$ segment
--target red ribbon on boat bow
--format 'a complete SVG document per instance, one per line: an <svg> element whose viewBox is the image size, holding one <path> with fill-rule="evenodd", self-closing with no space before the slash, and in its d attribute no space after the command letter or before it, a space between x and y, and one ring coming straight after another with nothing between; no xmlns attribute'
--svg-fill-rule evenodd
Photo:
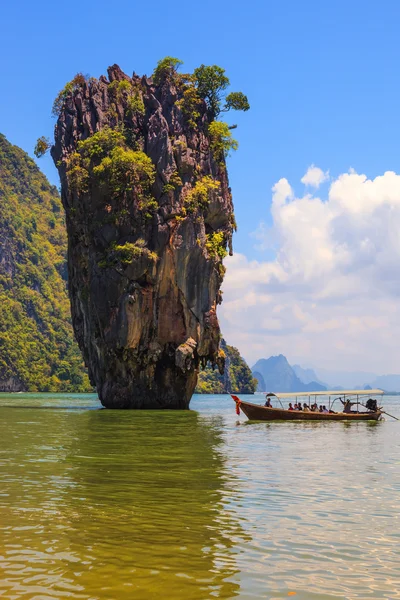
<svg viewBox="0 0 400 600"><path fill-rule="evenodd" d="M231 394L231 396L234 400L236 404L236 414L239 415L240 415L240 406L241 402L239 398L236 396Z"/></svg>

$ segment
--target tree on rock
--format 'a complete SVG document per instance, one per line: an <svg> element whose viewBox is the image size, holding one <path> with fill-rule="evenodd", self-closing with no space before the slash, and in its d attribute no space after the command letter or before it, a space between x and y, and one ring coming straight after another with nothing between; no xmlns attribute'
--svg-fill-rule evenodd
<svg viewBox="0 0 400 600"><path fill-rule="evenodd" d="M183 63L180 59L168 56L159 61L153 73L153 80L156 85L159 85L163 79L173 80L176 75L179 68Z"/></svg>
<svg viewBox="0 0 400 600"><path fill-rule="evenodd" d="M224 91L230 86L230 80L225 74L225 70L217 65L209 66L202 65L194 70L194 77L198 95L206 101L210 120L216 119L221 112L226 112L232 109L245 111L249 110L250 106L247 97L241 92L232 92L225 97Z"/></svg>

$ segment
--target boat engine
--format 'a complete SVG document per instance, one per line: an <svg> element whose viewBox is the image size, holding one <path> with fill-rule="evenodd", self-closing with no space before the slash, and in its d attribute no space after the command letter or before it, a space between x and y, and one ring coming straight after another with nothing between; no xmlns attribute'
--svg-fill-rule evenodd
<svg viewBox="0 0 400 600"><path fill-rule="evenodd" d="M378 411L377 400L371 398L367 400L366 407L366 408L374 412Z"/></svg>

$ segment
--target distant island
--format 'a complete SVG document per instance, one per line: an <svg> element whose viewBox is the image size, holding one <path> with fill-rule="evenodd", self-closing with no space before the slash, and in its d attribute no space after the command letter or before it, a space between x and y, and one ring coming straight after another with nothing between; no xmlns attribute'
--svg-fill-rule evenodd
<svg viewBox="0 0 400 600"><path fill-rule="evenodd" d="M317 367L312 368L308 367L304 368L297 364L290 365L286 357L282 354L258 360L252 368L253 377L258 380L257 391L269 391L292 392L315 391L353 389L381 389L387 393L400 393L400 374L377 375L373 373L364 371L348 371L330 370Z"/></svg>
<svg viewBox="0 0 400 600"><path fill-rule="evenodd" d="M324 385L316 381L311 380L306 383L299 378L293 367L291 367L284 355L280 355L258 360L252 368L253 375L258 381L257 391L280 392L322 391L328 389Z"/></svg>

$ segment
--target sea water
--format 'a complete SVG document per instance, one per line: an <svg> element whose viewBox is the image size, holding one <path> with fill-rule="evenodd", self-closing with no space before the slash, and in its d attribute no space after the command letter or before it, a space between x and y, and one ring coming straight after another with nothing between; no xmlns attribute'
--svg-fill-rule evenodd
<svg viewBox="0 0 400 600"><path fill-rule="evenodd" d="M311 600L400 598L400 423L393 420L354 423L296 422L250 423L235 414L235 406L229 396L194 396L190 411L111 411L102 409L95 395L1 394L0 399L1 438L0 449L0 596L5 599L45 600L62 598L94 600L247 598ZM386 410L400 417L400 399L388 397L385 403ZM262 403L262 395L251 400Z"/></svg>

